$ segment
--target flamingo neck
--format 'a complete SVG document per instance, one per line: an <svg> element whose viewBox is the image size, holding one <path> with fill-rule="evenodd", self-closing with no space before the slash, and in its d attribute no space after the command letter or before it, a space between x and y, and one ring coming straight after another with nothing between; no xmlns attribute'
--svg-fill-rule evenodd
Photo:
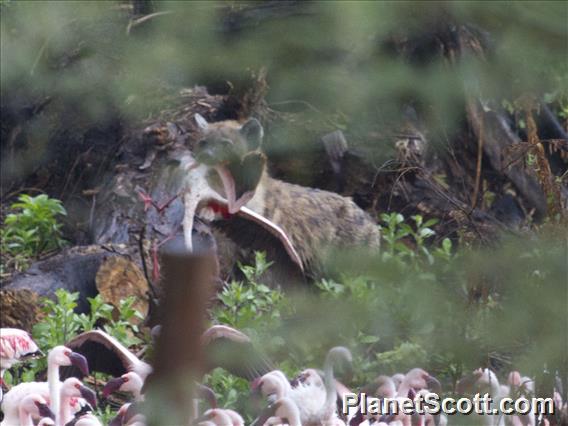
<svg viewBox="0 0 568 426"><path fill-rule="evenodd" d="M299 409L298 408L295 404L289 404L288 406L284 417L287 419L290 426L302 426Z"/></svg>
<svg viewBox="0 0 568 426"><path fill-rule="evenodd" d="M325 410L326 414L331 418L335 409L337 396L336 393L332 359L327 358L324 367L324 384L326 391L326 395Z"/></svg>
<svg viewBox="0 0 568 426"><path fill-rule="evenodd" d="M51 361L48 365L48 370L47 374L48 378L48 384L50 400L50 407L53 413L58 413L60 404L60 386L59 369L59 365Z"/></svg>
<svg viewBox="0 0 568 426"><path fill-rule="evenodd" d="M30 413L25 410L26 409L20 408L19 411L19 425L22 426L33 426L33 422Z"/></svg>
<svg viewBox="0 0 568 426"><path fill-rule="evenodd" d="M291 389L289 382L283 378L275 375L271 375L268 379L270 384L274 387L274 393L270 397L275 401L287 396Z"/></svg>
<svg viewBox="0 0 568 426"><path fill-rule="evenodd" d="M141 393L141 389L134 389L132 393L135 401L140 402L144 401L144 394Z"/></svg>
<svg viewBox="0 0 568 426"><path fill-rule="evenodd" d="M405 378L400 384L397 392L397 396L405 398L408 397L408 394L410 390L410 386L407 380Z"/></svg>
<svg viewBox="0 0 568 426"><path fill-rule="evenodd" d="M71 411L71 398L67 396L60 396L60 401L59 414L56 419L56 426L62 426L71 420L72 416Z"/></svg>
<svg viewBox="0 0 568 426"><path fill-rule="evenodd" d="M302 426L299 413L297 410L295 410L288 414L287 418L290 424L290 426Z"/></svg>

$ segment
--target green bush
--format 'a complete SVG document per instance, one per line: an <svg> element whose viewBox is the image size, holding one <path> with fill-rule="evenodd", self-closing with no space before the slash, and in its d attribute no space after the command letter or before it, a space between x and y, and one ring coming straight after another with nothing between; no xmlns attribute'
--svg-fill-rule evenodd
<svg viewBox="0 0 568 426"><path fill-rule="evenodd" d="M61 224L58 219L67 214L60 200L50 198L44 194L33 197L27 194L23 194L18 197L18 202L11 204L10 209L18 212L8 214L4 222L1 238L3 252L13 256L21 256L31 258L36 258L46 252L60 248L66 243L62 237Z"/></svg>

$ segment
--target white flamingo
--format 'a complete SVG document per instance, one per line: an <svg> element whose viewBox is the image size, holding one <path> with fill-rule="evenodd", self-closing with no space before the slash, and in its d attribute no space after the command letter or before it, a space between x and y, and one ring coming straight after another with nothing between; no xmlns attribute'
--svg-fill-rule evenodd
<svg viewBox="0 0 568 426"><path fill-rule="evenodd" d="M253 392L259 392L271 403L288 395L291 391L292 387L288 379L282 371L278 370L274 370L253 381L252 386Z"/></svg>
<svg viewBox="0 0 568 426"><path fill-rule="evenodd" d="M198 426L203 426L203 424L211 423L216 426L233 426L233 421L231 417L225 410L221 409L210 409L205 412L202 416L195 420Z"/></svg>
<svg viewBox="0 0 568 426"><path fill-rule="evenodd" d="M259 391L271 401L281 400L283 397L292 400L299 411L302 425L318 425L322 424L333 425L342 424L341 420L337 418L336 411L337 393L333 370L335 364L340 361L351 363L352 359L350 351L343 347L335 347L328 352L324 365L324 380L315 369L307 369L301 372L297 378L290 383L284 374L278 370L269 372L253 383L253 390Z"/></svg>
<svg viewBox="0 0 568 426"><path fill-rule="evenodd" d="M411 389L417 392L422 389L428 389L438 393L441 391L441 384L437 379L421 368L416 368L409 371L404 377L398 387L397 392L397 396L402 397L408 397L408 394Z"/></svg>
<svg viewBox="0 0 568 426"><path fill-rule="evenodd" d="M66 424L65 426L103 426L99 419L95 416L92 414L88 413L81 416Z"/></svg>
<svg viewBox="0 0 568 426"><path fill-rule="evenodd" d="M31 382L21 383L13 387L10 391L6 393L2 402L2 408L5 414L11 416L17 415L19 403L25 396L35 393L39 394L50 401L50 408L55 414L59 413L60 403L60 391L61 383L59 377L59 367L73 365L80 369L84 374L88 374L88 365L86 359L81 355L64 346L57 346L48 353L47 382Z"/></svg>
<svg viewBox="0 0 568 426"><path fill-rule="evenodd" d="M72 398L84 398L93 408L96 407L96 394L91 389L87 387L77 378L72 377L65 380L60 387L60 406L58 415L56 415L56 426L63 426L73 419L73 414L71 408L71 402Z"/></svg>
<svg viewBox="0 0 568 426"><path fill-rule="evenodd" d="M144 382L140 376L133 371L124 374L119 377L109 380L104 387L102 392L103 398L107 398L111 394L117 391L132 393L135 401L143 401L144 397L141 391L144 384Z"/></svg>
<svg viewBox="0 0 568 426"><path fill-rule="evenodd" d="M269 411L264 414L268 417L263 420L262 426L282 425L297 426L302 426L303 424L301 420L300 410L296 404L291 398L283 397L274 402L269 408Z"/></svg>
<svg viewBox="0 0 568 426"><path fill-rule="evenodd" d="M3 379L5 371L17 363L26 359L36 357L42 355L42 353L27 331L15 328L0 328L0 401L2 400L3 394L2 385L4 384Z"/></svg>
<svg viewBox="0 0 568 426"><path fill-rule="evenodd" d="M34 425L32 417L41 418L53 418L55 417L53 413L49 408L48 404L45 398L38 394L31 394L24 397L20 402L18 406L17 414L14 417L13 413L5 413L5 417L0 426L32 426Z"/></svg>

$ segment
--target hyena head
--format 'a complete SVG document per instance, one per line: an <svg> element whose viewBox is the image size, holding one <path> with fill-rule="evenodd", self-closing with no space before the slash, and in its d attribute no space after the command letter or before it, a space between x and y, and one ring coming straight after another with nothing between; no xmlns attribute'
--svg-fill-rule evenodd
<svg viewBox="0 0 568 426"><path fill-rule="evenodd" d="M261 179L266 166L266 158L260 150L263 136L263 128L259 121L253 117L242 125L234 121L225 121L214 123L208 123L201 115L195 114L195 120L202 133L202 137L198 142L195 148L195 154L197 161L208 166L210 170L208 181L212 188L224 196L227 200L230 213L235 213L252 198Z"/></svg>

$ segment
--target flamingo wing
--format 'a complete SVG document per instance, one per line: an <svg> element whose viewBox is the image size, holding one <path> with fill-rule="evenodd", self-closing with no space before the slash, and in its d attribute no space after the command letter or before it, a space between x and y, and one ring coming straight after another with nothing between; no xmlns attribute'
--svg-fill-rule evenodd
<svg viewBox="0 0 568 426"><path fill-rule="evenodd" d="M144 381L151 370L150 365L139 359L116 339L105 332L101 330L93 330L82 333L66 343L66 346L86 357L91 371L96 371L108 374L116 377L131 371L138 373ZM73 367L61 367L61 374L63 378L74 376L81 378L82 376L79 370Z"/></svg>
<svg viewBox="0 0 568 426"><path fill-rule="evenodd" d="M202 337L202 341L208 364L208 369L211 370L217 367L221 367L233 374L251 381L258 377L260 377L270 371L274 370L274 367L265 355L253 345L249 337L243 333L233 328L222 325L216 325L206 330Z"/></svg>

